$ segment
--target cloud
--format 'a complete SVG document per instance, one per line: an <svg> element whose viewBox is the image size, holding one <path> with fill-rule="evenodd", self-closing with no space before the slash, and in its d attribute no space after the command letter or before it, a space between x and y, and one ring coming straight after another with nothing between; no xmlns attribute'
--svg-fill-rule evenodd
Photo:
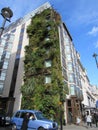
<svg viewBox="0 0 98 130"><path fill-rule="evenodd" d="M98 40L95 44L95 48L98 48Z"/></svg>
<svg viewBox="0 0 98 130"><path fill-rule="evenodd" d="M98 33L98 27L96 27L94 26L91 31L88 32L89 36L90 35L96 36Z"/></svg>

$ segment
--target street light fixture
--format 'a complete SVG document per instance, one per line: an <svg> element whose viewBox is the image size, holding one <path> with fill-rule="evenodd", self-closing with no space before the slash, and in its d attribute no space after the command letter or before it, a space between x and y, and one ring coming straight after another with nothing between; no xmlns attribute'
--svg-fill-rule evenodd
<svg viewBox="0 0 98 130"><path fill-rule="evenodd" d="M98 63L97 58L98 54L94 53L93 56L95 59L95 61L98 69Z"/></svg>
<svg viewBox="0 0 98 130"><path fill-rule="evenodd" d="M2 24L2 27L0 29L0 38L3 32L6 21L10 22L11 17L13 16L13 12L12 11L9 7L6 7L2 9L1 12L2 17L3 15L4 20Z"/></svg>

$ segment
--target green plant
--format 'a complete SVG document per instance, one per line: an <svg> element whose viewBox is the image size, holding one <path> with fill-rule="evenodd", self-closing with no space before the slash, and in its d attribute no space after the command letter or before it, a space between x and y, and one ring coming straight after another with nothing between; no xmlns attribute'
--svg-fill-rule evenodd
<svg viewBox="0 0 98 130"><path fill-rule="evenodd" d="M22 108L25 109L36 109L40 110L44 113L46 117L50 118L59 119L60 115L60 104L59 104L61 100L64 101L61 98L61 91L64 99L63 86L64 86L63 81L61 64L60 55L59 39L58 28L58 23L60 23L60 20L57 13L51 9L47 9L42 12L43 13L38 14L33 17L30 25L28 26L27 31L29 39L29 46L28 44L25 48L24 70L24 84L21 88L22 96L23 94L22 101ZM46 59L48 59L52 61L51 67L46 67L45 64L44 65ZM45 77L46 75L50 75L51 77L51 82L49 83L45 83ZM48 15L50 19L46 20L46 19ZM48 40L45 39L48 37ZM62 105L62 110L63 108L63 104ZM49 31L48 29L47 27L49 27Z"/></svg>

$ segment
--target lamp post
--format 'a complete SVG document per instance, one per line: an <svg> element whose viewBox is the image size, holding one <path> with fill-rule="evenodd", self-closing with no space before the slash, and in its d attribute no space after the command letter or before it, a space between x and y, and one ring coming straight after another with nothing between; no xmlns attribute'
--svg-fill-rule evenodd
<svg viewBox="0 0 98 130"><path fill-rule="evenodd" d="M10 22L11 17L13 16L13 12L12 11L9 7L6 7L2 9L1 12L2 17L3 15L4 20L2 24L2 27L0 29L0 38L3 32L6 21Z"/></svg>
<svg viewBox="0 0 98 130"><path fill-rule="evenodd" d="M97 58L98 54L94 53L93 56L95 59L95 61L98 69L98 63Z"/></svg>

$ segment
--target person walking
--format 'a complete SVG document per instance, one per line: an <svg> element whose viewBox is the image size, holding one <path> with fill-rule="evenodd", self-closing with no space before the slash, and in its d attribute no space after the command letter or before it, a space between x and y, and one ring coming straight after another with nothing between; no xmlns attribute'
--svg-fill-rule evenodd
<svg viewBox="0 0 98 130"><path fill-rule="evenodd" d="M98 113L94 113L94 120L97 128L98 124Z"/></svg>
<svg viewBox="0 0 98 130"><path fill-rule="evenodd" d="M92 117L88 112L86 117L87 127L90 127L88 126L92 127Z"/></svg>
<svg viewBox="0 0 98 130"><path fill-rule="evenodd" d="M26 113L24 117L22 125L21 130L27 130L28 126L29 118L29 113Z"/></svg>

